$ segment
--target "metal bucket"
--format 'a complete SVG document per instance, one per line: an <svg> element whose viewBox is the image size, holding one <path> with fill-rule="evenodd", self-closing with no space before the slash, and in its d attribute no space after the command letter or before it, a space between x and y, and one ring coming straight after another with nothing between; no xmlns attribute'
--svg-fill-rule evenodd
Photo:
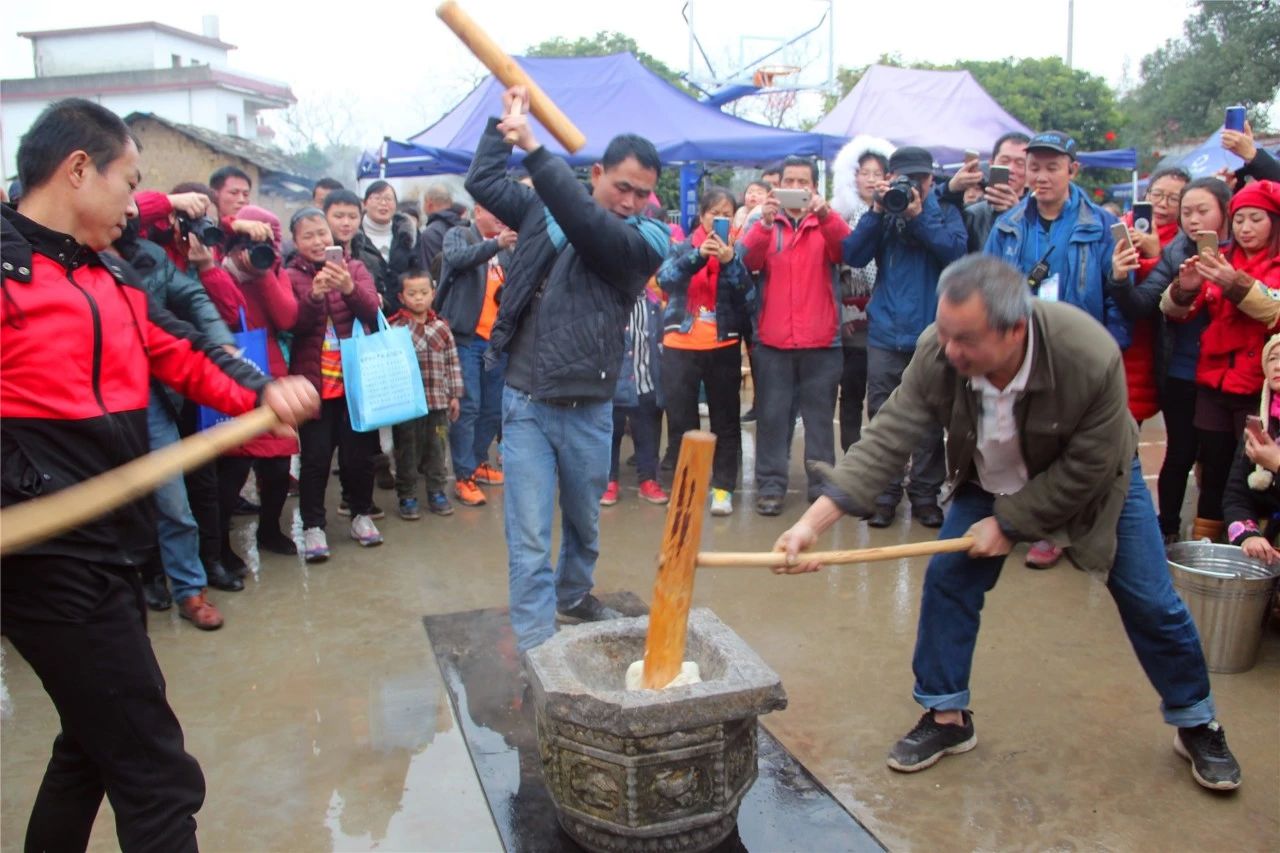
<svg viewBox="0 0 1280 853"><path fill-rule="evenodd" d="M1280 567L1272 567L1246 556L1239 547L1198 541L1173 544L1167 551L1169 569L1174 586L1185 602L1199 631L1208 670L1221 673L1245 672L1254 665L1280 577Z"/></svg>

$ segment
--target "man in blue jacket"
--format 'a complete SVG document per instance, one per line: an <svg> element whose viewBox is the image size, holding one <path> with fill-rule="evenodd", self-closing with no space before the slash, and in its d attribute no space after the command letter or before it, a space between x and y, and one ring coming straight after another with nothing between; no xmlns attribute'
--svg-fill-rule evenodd
<svg viewBox="0 0 1280 853"><path fill-rule="evenodd" d="M519 85L503 94L507 116L488 122L464 184L473 198L519 234L485 361L491 369L504 352L509 355L502 404L505 479L504 524L508 547L510 616L520 653L551 638L559 621L595 621L619 616L590 595L599 546L599 501L607 486L613 428L612 401L623 357L625 328L632 308L665 256L671 238L665 225L640 216L658 180L661 162L652 143L635 135L616 136L591 170L591 191L581 185L568 165L540 145L527 118L527 94ZM503 137L514 131L533 187L512 180L505 171L511 148ZM558 566L551 566L552 496L559 486L562 534Z"/></svg>
<svg viewBox="0 0 1280 853"><path fill-rule="evenodd" d="M1077 143L1062 131L1045 131L1034 136L1027 147L1027 182L1030 192L1020 203L998 219L987 240L984 253L1001 258L1024 273L1034 295L1043 300L1065 302L1081 308L1105 326L1123 351L1131 343L1131 325L1107 291L1114 245L1110 229L1117 218L1091 201L1073 182L1081 167L1076 160ZM1044 541L1031 546L1026 561L1029 568L1049 569L1061 558L1061 550Z"/></svg>
<svg viewBox="0 0 1280 853"><path fill-rule="evenodd" d="M878 186L873 206L843 243L844 262L853 268L864 267L874 259L877 266L876 284L868 308L867 404L869 417L873 418L897 386L914 353L919 335L933 322L937 307L937 284L943 268L965 254L967 235L960 208L942 202L933 185L933 158L926 149L908 146L897 149L889 160L889 178ZM942 428L931 427L912 453L910 481L906 489L913 508L913 517L926 527L940 528L944 517L936 501L945 475ZM885 528L892 523L904 489L901 475L878 498L869 525ZM898 214L885 209L884 196L895 179L906 176L912 182L909 203Z"/></svg>

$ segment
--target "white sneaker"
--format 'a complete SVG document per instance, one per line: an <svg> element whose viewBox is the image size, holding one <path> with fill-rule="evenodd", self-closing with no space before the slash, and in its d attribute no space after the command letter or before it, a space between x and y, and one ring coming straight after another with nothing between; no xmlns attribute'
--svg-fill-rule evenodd
<svg viewBox="0 0 1280 853"><path fill-rule="evenodd" d="M383 543L383 537L374 524L370 516L364 515L358 515L352 518L350 532L351 538L355 540L363 547L370 547L379 545Z"/></svg>
<svg viewBox="0 0 1280 853"><path fill-rule="evenodd" d="M330 553L325 532L322 528L314 527L304 529L304 541L303 554L305 561L309 563L322 562L328 559Z"/></svg>
<svg viewBox="0 0 1280 853"><path fill-rule="evenodd" d="M732 499L732 492L722 489L712 489L712 498L710 511L713 516L726 516L731 515L733 510Z"/></svg>

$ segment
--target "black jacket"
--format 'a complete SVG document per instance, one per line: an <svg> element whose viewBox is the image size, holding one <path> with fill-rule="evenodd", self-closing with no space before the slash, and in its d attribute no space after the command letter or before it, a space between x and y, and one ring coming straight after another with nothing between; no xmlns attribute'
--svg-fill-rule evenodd
<svg viewBox="0 0 1280 853"><path fill-rule="evenodd" d="M192 326L211 343L217 346L234 346L235 339L199 280L177 268L162 247L148 240L139 239L126 244L117 244L122 256L138 274L150 300ZM152 394L161 393L175 418L183 405L182 397L153 377Z"/></svg>
<svg viewBox="0 0 1280 853"><path fill-rule="evenodd" d="M1280 162L1267 150L1259 146L1253 160L1240 168L1236 173L1238 178L1251 177L1260 180L1280 181Z"/></svg>
<svg viewBox="0 0 1280 853"><path fill-rule="evenodd" d="M1169 323L1159 306L1162 294L1176 277L1182 264L1197 253L1196 243L1184 231L1180 231L1162 251L1160 259L1141 284L1134 286L1132 273L1122 281L1116 281L1108 274L1106 286L1107 291L1125 318L1132 323L1150 319L1155 322L1154 349L1154 368L1158 396L1163 404L1163 396L1173 344Z"/></svg>
<svg viewBox="0 0 1280 853"><path fill-rule="evenodd" d="M534 182L533 189L508 178L505 165L512 149L497 129L498 119L491 119L480 141L465 182L466 190L482 205L520 234L508 272L499 313L491 335L487 363L494 364L518 330L529 337L529 348L510 353L507 383L539 399L612 400L624 349L623 335L633 305L665 256L652 246L638 228L597 204L566 163L542 147L529 154L523 162ZM568 242L557 250L548 231L553 216Z"/></svg>
<svg viewBox="0 0 1280 853"><path fill-rule="evenodd" d="M434 272L436 268L435 263L443 248L443 242L447 233L454 228L467 224L457 212L451 209L446 209L429 215L426 224L420 233L418 241L418 252L420 268ZM443 273L438 276L443 281Z"/></svg>
<svg viewBox="0 0 1280 853"><path fill-rule="evenodd" d="M497 238L483 239L474 224L451 229L445 236L441 253L442 261L438 288L433 305L434 310L447 321L455 338L473 335L482 311L487 288L488 263L496 254L504 271L510 266L511 251L500 250Z"/></svg>
<svg viewBox="0 0 1280 853"><path fill-rule="evenodd" d="M1274 542L1280 530L1280 518L1276 518L1280 510L1280 475L1273 475L1271 486L1264 490L1254 490L1248 483L1248 478L1255 470L1255 464L1245 454L1242 441L1241 448L1237 453L1224 490L1223 503L1224 522L1228 527L1235 522L1264 522L1260 530L1243 532L1229 542L1238 546L1249 536L1262 535L1270 542ZM1278 433L1274 418L1269 418L1269 431L1274 439Z"/></svg>
<svg viewBox="0 0 1280 853"><path fill-rule="evenodd" d="M361 230L354 235L351 242L351 257L361 261L373 276L376 289L384 300L384 314L390 315L399 309L399 275L410 270L422 270L416 245L416 232L411 218L402 213L396 213L392 221L392 241L388 259L384 259L381 253Z"/></svg>

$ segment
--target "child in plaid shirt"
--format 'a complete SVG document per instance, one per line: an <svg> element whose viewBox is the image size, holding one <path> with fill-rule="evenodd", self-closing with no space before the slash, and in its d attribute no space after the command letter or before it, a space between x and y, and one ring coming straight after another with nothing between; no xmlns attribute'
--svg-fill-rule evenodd
<svg viewBox="0 0 1280 853"><path fill-rule="evenodd" d="M428 510L437 515L452 515L453 508L444 491L447 483L448 424L459 417L459 400L464 394L462 374L454 339L447 323L431 309L435 291L433 280L424 272L411 271L400 275L400 299L402 308L387 321L392 325L409 328L423 378L429 412L426 416L393 426L396 470L395 485L399 501L399 515L406 520L420 519L416 485L419 472L425 476Z"/></svg>

